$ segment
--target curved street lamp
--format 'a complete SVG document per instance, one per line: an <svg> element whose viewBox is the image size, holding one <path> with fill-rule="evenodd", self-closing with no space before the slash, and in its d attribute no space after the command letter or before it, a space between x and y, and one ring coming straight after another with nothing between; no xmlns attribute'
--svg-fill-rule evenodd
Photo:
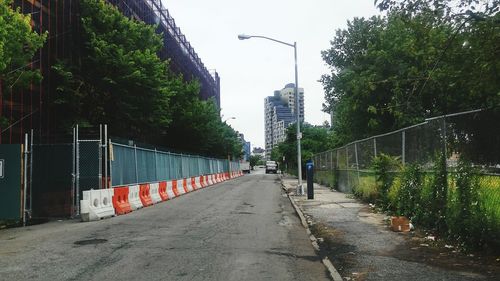
<svg viewBox="0 0 500 281"><path fill-rule="evenodd" d="M227 123L225 122L232 119L236 119L236 117L230 117L226 119L222 122Z"/></svg>
<svg viewBox="0 0 500 281"><path fill-rule="evenodd" d="M295 41L293 44L285 42L275 39L264 36L254 35L249 35L241 34L237 36L239 40L244 40L252 38L259 38L268 40L273 41L277 43L283 44L294 48L295 75L295 94L296 112L297 134L297 151L298 173L298 184L296 192L297 194L304 195L304 190L302 184L302 178L301 155L301 146L300 141L302 136L300 130L300 109L299 100L298 81L298 77L297 54L297 44Z"/></svg>

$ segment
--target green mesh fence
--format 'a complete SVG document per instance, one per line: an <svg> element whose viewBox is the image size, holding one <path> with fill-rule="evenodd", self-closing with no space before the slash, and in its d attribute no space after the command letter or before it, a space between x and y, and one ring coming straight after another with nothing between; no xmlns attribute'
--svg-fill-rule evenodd
<svg viewBox="0 0 500 281"><path fill-rule="evenodd" d="M485 175L500 176L500 132L498 128L499 112L490 110L477 110L428 119L423 123L384 134L353 142L342 147L314 155L313 159L315 167L315 181L344 192L351 192L356 189L361 190L367 186L374 185L375 177L371 165L374 157L383 154L395 157L404 165L417 163L422 166L424 170L432 169L435 158L438 153L446 152L447 160L447 169L451 171L456 167L459 158L464 157L470 161Z"/></svg>
<svg viewBox="0 0 500 281"><path fill-rule="evenodd" d="M231 171L239 170L239 163L234 161L229 164L228 159L217 159L200 156L171 153L170 152L125 145L116 143L112 143L112 152L113 158L110 165L111 169L112 186L116 186L176 179L187 178L197 176L217 173L228 172L230 167Z"/></svg>

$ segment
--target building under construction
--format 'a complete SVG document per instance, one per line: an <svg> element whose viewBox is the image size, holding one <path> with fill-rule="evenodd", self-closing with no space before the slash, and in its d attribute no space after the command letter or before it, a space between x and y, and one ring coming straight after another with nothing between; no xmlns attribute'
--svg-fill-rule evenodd
<svg viewBox="0 0 500 281"><path fill-rule="evenodd" d="M43 76L42 82L31 83L28 89L23 90L18 93L0 93L0 115L10 124L1 128L0 143L23 143L24 134L32 129L40 132L40 136L50 138L55 132L56 122L48 102L51 95L55 92L57 85L52 67L58 60L63 59L71 62L78 59L80 23L79 12L79 0L14 0L14 6L19 7L22 13L31 15L33 29L40 34L47 32L48 36L44 46L33 58L31 63L24 67L40 70ZM186 80L197 79L201 84L200 98L205 99L213 97L220 108L220 81L217 72L210 73L204 65L171 16L160 0L106 0L116 6L124 15L150 24L158 24L157 31L163 34L164 47L158 55L163 59L170 59L170 67L176 73L182 73Z"/></svg>

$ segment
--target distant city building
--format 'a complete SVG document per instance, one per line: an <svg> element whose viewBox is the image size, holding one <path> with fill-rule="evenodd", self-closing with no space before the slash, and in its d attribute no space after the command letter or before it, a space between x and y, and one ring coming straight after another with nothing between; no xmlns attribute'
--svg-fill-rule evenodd
<svg viewBox="0 0 500 281"><path fill-rule="evenodd" d="M240 133L239 135L239 139L242 144L242 148L243 154L241 158L241 160L245 161L249 161L251 153L251 143L246 141L245 142L244 136L245 135Z"/></svg>
<svg viewBox="0 0 500 281"><path fill-rule="evenodd" d="M270 160L272 149L286 139L286 130L291 123L295 123L297 114L296 112L295 95L295 84L290 83L280 90L274 91L274 95L266 97L264 101L265 111L265 153L266 159ZM303 88L299 88L299 113L300 119L303 123L304 117L304 92Z"/></svg>

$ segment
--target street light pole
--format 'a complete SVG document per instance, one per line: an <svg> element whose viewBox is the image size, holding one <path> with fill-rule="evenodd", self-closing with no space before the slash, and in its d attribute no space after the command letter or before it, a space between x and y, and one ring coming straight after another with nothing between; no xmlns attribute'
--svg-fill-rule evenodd
<svg viewBox="0 0 500 281"><path fill-rule="evenodd" d="M251 35L247 35L242 34L238 35L238 40L244 40L252 38L259 38L268 40L272 41L289 46L294 48L295 75L295 97L296 109L297 137L297 154L298 176L298 183L296 191L297 194L304 195L304 189L302 185L302 178L301 155L301 137L302 137L300 129L300 106L299 102L300 102L298 86L298 75L297 52L297 43L295 42L292 44L288 43L275 39L263 36Z"/></svg>
<svg viewBox="0 0 500 281"><path fill-rule="evenodd" d="M294 42L294 50L295 72L295 94L297 122L297 152L298 174L298 184L296 192L300 194L300 195L304 195L304 189L302 183L302 178L301 155L301 142L300 119L300 102L298 86L298 74L297 51L297 44L298 43Z"/></svg>

